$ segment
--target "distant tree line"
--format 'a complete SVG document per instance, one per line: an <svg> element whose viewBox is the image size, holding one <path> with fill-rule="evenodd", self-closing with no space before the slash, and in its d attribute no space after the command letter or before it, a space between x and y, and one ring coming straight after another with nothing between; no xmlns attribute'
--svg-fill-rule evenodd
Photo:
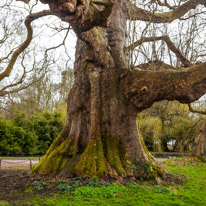
<svg viewBox="0 0 206 206"><path fill-rule="evenodd" d="M146 145L150 151L159 152L175 151L180 152L191 152L193 147L195 144L195 139L205 121L204 115L203 116L189 112L188 106L175 102L161 101L163 102L156 103L150 108L140 113L138 117L138 122L140 125L142 135ZM42 112L36 112L30 116L26 112L18 110L12 113L13 119L6 119L0 116L0 155L25 155L44 154L47 150L53 141L59 134L63 126L65 115L63 111L59 112L58 108L53 112L49 112L46 110Z"/></svg>
<svg viewBox="0 0 206 206"><path fill-rule="evenodd" d="M50 113L46 111L44 112L37 112L29 118L26 113L22 111L16 111L14 118L10 120L6 120L2 117L0 117L0 155L24 155L43 154L46 152L52 142L58 135L63 127L63 123L62 116L59 112Z"/></svg>
<svg viewBox="0 0 206 206"><path fill-rule="evenodd" d="M175 101L171 102L167 101L163 101L153 104L152 107L140 113L138 117L138 121L140 125L142 135L144 139L146 145L150 151L159 152L177 151L178 152L191 152L195 144L195 139L205 121L205 117L201 114L191 113L188 108L188 105L181 104ZM196 107L204 109L204 101L202 101L199 106L196 103Z"/></svg>

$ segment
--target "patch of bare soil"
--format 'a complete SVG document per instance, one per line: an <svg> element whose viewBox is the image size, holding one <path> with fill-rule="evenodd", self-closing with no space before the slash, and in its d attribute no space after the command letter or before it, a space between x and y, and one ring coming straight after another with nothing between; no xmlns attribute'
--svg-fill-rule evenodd
<svg viewBox="0 0 206 206"><path fill-rule="evenodd" d="M19 193L23 193L23 192L28 184L32 181L31 180L29 177L30 176L23 176L22 173L24 172L20 171L15 171L1 170L0 173L0 200L4 200L7 201L12 202L18 198L17 195Z"/></svg>
<svg viewBox="0 0 206 206"><path fill-rule="evenodd" d="M18 170L14 171L5 170L1 170L0 173L0 200L8 202L14 205L19 204L17 203L23 200L25 201L28 199L32 198L32 196L41 195L45 195L50 193L54 193L58 189L57 187L53 187L53 184L57 185L57 181L59 181L54 178L48 179L51 177L43 178L45 177L36 176L36 177L30 174L26 174L29 172L27 171L22 171ZM41 184L40 182L46 182L45 186L40 190L39 190L32 185L35 181L39 182Z"/></svg>

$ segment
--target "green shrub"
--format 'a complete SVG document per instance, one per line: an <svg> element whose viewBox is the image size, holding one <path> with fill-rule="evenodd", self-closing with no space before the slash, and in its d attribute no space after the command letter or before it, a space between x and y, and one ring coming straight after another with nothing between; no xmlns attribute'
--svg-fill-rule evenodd
<svg viewBox="0 0 206 206"><path fill-rule="evenodd" d="M0 138L1 136L0 143L0 148L1 154L5 154L9 155L16 154L28 154L33 153L36 137L34 133L30 131L26 131L21 127L19 127L13 124L8 122L2 118L0 118Z"/></svg>
<svg viewBox="0 0 206 206"><path fill-rule="evenodd" d="M44 154L47 150L53 141L59 134L63 127L61 116L59 113L52 114L48 112L41 113L37 113L29 118L24 112L20 111L16 111L15 117L10 121L8 121L0 117L0 154L8 155L39 154Z"/></svg>

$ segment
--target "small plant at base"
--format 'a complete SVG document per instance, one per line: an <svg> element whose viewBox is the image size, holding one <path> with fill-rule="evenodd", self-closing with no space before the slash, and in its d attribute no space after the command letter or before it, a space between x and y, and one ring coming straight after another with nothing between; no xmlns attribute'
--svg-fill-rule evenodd
<svg viewBox="0 0 206 206"><path fill-rule="evenodd" d="M79 177L76 177L75 180L83 181L83 179L80 175Z"/></svg>
<svg viewBox="0 0 206 206"><path fill-rule="evenodd" d="M90 179L89 177L87 184L89 187L93 187L93 188L98 186L99 185L99 181L98 177L91 177Z"/></svg>
<svg viewBox="0 0 206 206"><path fill-rule="evenodd" d="M75 180L74 182L73 180L73 185L72 186L76 188L79 187L83 186L82 185L82 184L79 180Z"/></svg>
<svg viewBox="0 0 206 206"><path fill-rule="evenodd" d="M83 180L81 176L77 177L75 177L72 181L72 187L77 188L77 187L81 187L82 186L82 182Z"/></svg>
<svg viewBox="0 0 206 206"><path fill-rule="evenodd" d="M136 189L137 187L141 187L139 185L134 182L131 182L126 186L131 189Z"/></svg>
<svg viewBox="0 0 206 206"><path fill-rule="evenodd" d="M169 195L170 196L175 196L174 192L169 188L161 186L155 186L153 189L154 192L159 193L165 193Z"/></svg>
<svg viewBox="0 0 206 206"><path fill-rule="evenodd" d="M35 181L31 184L36 188L34 189L41 190L43 189L43 186L39 181Z"/></svg>
<svg viewBox="0 0 206 206"><path fill-rule="evenodd" d="M141 161L134 160L133 163L134 167L132 168L133 170L137 175L138 177L141 173L141 176L148 177L150 173L150 165L140 160ZM141 181L143 181L143 178L141 177L140 180Z"/></svg>
<svg viewBox="0 0 206 206"><path fill-rule="evenodd" d="M111 186L111 184L103 181L100 181L99 184L100 186L104 186L107 187Z"/></svg>
<svg viewBox="0 0 206 206"><path fill-rule="evenodd" d="M58 183L58 187L60 191L65 192L70 192L74 191L74 188L71 186L67 185L65 181L64 180L60 180Z"/></svg>

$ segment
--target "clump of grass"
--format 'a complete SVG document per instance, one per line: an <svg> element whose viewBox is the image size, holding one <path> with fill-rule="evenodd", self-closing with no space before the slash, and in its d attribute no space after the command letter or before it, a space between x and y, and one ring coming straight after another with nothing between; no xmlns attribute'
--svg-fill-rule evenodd
<svg viewBox="0 0 206 206"><path fill-rule="evenodd" d="M66 181L62 180L61 179L58 183L58 187L61 192L71 192L75 189L71 186L67 185Z"/></svg>
<svg viewBox="0 0 206 206"><path fill-rule="evenodd" d="M0 206L10 206L12 205L8 203L3 201L0 201Z"/></svg>
<svg viewBox="0 0 206 206"><path fill-rule="evenodd" d="M46 183L40 183L39 181L35 181L32 183L32 187L33 185L35 189L40 191L41 190L45 187L43 186L46 186Z"/></svg>

